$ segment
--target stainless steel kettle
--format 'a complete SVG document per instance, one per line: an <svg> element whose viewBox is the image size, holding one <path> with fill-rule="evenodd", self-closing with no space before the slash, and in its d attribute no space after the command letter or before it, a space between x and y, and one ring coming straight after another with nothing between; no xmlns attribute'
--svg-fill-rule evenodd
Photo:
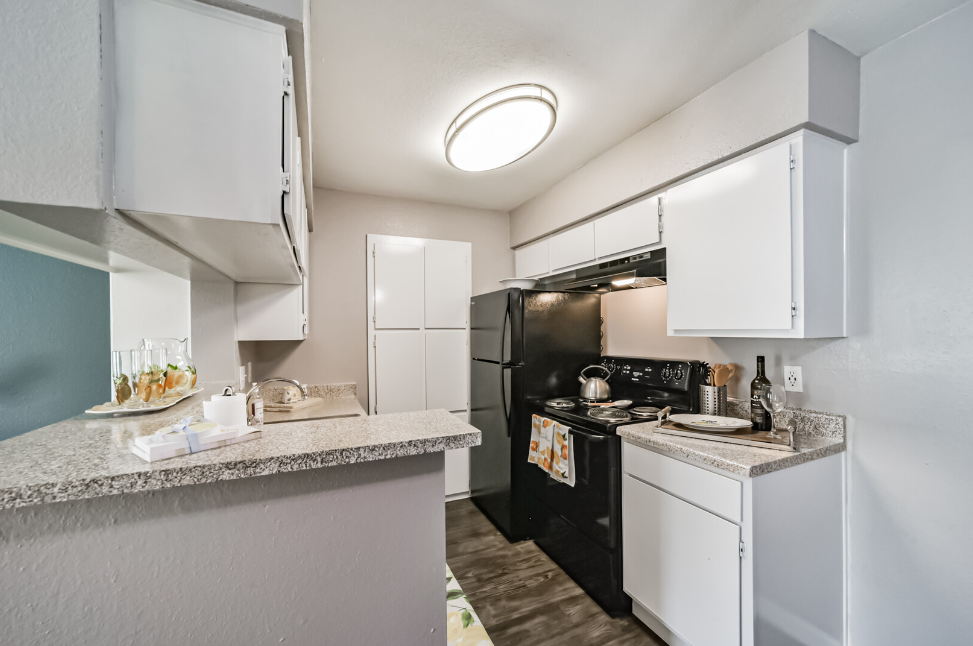
<svg viewBox="0 0 973 646"><path fill-rule="evenodd" d="M577 378L582 384L580 391L580 398L588 400L599 401L609 399L611 391L607 380L612 374L608 368L600 365L591 365L582 370L581 375ZM591 377L586 377L584 373L593 368L601 369L606 374L605 378Z"/></svg>

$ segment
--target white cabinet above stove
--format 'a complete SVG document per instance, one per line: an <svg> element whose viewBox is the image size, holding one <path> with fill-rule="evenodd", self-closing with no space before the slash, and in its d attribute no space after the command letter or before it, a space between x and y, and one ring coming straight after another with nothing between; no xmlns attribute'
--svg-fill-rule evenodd
<svg viewBox="0 0 973 646"><path fill-rule="evenodd" d="M595 256L604 258L661 242L660 217L660 204L661 196L652 196L626 205L594 221Z"/></svg>
<svg viewBox="0 0 973 646"><path fill-rule="evenodd" d="M654 195L647 198L640 198L584 224L521 247L515 250L516 277L521 278L540 278L567 271L571 271L659 247L662 242L662 228L660 224L660 203L663 195Z"/></svg>

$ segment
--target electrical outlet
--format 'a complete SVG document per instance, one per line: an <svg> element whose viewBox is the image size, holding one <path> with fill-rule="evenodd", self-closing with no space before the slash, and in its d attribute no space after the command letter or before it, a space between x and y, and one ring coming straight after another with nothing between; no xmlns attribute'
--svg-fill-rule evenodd
<svg viewBox="0 0 973 646"><path fill-rule="evenodd" d="M783 370L784 374L785 390L795 392L803 392L803 387L802 370L800 366L784 366Z"/></svg>
<svg viewBox="0 0 973 646"><path fill-rule="evenodd" d="M247 383L246 379L247 375L245 366L239 366L238 385L238 392L246 392L247 388Z"/></svg>

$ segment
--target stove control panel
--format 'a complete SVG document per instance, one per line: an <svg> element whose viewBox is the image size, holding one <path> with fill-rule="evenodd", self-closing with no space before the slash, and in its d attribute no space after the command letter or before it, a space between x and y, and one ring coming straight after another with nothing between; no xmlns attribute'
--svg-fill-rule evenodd
<svg viewBox="0 0 973 646"><path fill-rule="evenodd" d="M613 372L609 384L634 384L669 390L690 390L694 381L694 362L671 360L663 360L613 357L604 357L602 365Z"/></svg>

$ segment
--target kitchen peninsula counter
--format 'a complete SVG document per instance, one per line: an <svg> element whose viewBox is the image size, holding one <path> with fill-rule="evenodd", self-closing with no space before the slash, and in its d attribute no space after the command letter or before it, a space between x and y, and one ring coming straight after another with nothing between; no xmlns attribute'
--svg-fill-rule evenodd
<svg viewBox="0 0 973 646"><path fill-rule="evenodd" d="M479 445L481 433L445 411L437 410L394 414L285 422L264 425L262 438L153 463L146 462L132 454L128 444L136 436L147 435L188 415L201 415L203 394L186 400L163 412L107 419L85 414L0 442L0 509L184 486L438 452ZM326 402L327 407L344 412L361 408L346 401L347 395Z"/></svg>
<svg viewBox="0 0 973 646"><path fill-rule="evenodd" d="M156 646L206 643L212 646L259 643L407 644L437 646L445 643L446 621L442 598L445 575L445 450L479 445L481 433L444 410L364 416L350 383L308 388L310 395L325 399L314 407L319 414L363 414L359 416L265 424L261 438L148 464L130 452L132 437L152 433L171 422L202 412L202 399L222 390L214 386L168 410L140 416L107 419L84 415L0 442L0 576L8 595L0 608L0 644L135 643Z"/></svg>

